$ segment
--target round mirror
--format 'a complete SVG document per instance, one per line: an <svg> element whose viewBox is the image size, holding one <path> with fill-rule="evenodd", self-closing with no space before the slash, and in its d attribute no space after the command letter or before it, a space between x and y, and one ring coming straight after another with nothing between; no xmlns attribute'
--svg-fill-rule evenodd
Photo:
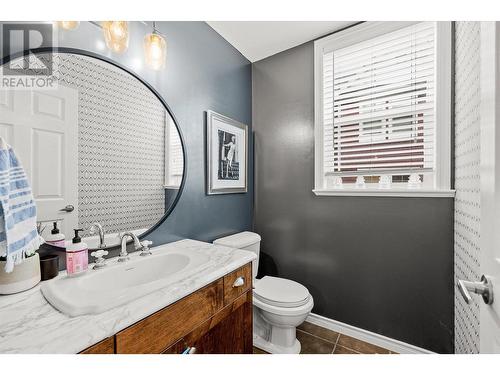
<svg viewBox="0 0 500 375"><path fill-rule="evenodd" d="M27 87L0 91L0 135L13 148L25 169L30 181L37 207L37 220L41 223L42 237L50 237L54 222L69 241L73 235L73 229L82 228L89 248L98 248L101 242L99 231L101 226L105 234L104 241L107 247L118 245L120 232L131 231L138 235L144 234L159 224L174 207L181 192L184 172L184 150L177 124L159 94L134 74L112 62L78 51L43 51L29 57L13 59L3 64L13 71L24 66L51 66L53 82L45 87Z"/></svg>

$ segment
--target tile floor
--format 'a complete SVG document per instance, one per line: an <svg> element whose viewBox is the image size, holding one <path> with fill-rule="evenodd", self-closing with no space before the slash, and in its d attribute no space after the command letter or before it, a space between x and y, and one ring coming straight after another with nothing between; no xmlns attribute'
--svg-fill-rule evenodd
<svg viewBox="0 0 500 375"><path fill-rule="evenodd" d="M397 354L388 350L348 336L327 329L307 322L305 322L297 328L297 338L301 344L301 354ZM257 348L254 348L254 354L268 354Z"/></svg>

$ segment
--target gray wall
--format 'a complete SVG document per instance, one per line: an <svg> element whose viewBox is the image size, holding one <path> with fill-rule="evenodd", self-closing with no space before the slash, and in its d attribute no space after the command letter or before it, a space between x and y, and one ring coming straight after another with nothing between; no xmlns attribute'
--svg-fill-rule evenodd
<svg viewBox="0 0 500 375"><path fill-rule="evenodd" d="M314 158L313 137L313 43L311 42L253 64L253 121L255 136L255 207L254 228L263 238L260 274L275 274L301 282L310 290L315 302L314 313L435 351L453 353L453 199L346 197L318 197L313 195Z"/></svg>
<svg viewBox="0 0 500 375"><path fill-rule="evenodd" d="M187 178L184 191L176 208L163 224L148 237L156 244L160 244L181 238L190 238L204 240L211 240L219 236L251 228L253 185L252 147L250 144L249 183L249 193L214 196L205 196L204 111L211 109L251 126L251 65L240 53L204 22L156 22L157 28L166 35L168 48L166 69L156 72L143 66L144 59L142 42L145 34L152 29L139 22L129 22L130 36L129 51L119 56L103 47L102 30L87 22L82 22L76 31L59 31L59 46L88 50L112 58L137 73L157 89L169 105L178 121L187 149Z"/></svg>
<svg viewBox="0 0 500 375"><path fill-rule="evenodd" d="M204 22L161 22L157 24L160 30L166 34L168 46L167 69L159 84L161 92L172 109L180 125L187 149L187 176L186 185L176 208L159 229L150 236L153 241L164 242L169 234L176 236L210 241L220 236L251 228L253 200L253 145L249 145L249 193L212 196L205 196L205 182L204 111L210 109L249 125L251 133L252 116L251 111L251 65L242 55Z"/></svg>

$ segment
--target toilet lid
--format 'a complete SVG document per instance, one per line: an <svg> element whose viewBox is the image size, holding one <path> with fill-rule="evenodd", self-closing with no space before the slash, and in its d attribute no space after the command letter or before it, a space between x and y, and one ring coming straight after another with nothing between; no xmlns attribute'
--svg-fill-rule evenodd
<svg viewBox="0 0 500 375"><path fill-rule="evenodd" d="M304 305L309 301L310 295L308 289L296 282L291 280L274 277L266 276L255 283L254 296L263 302L274 306L285 307L296 307Z"/></svg>

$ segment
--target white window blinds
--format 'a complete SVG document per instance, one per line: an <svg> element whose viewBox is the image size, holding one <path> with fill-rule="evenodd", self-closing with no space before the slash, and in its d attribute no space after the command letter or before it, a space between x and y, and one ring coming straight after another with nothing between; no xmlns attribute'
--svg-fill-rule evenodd
<svg viewBox="0 0 500 375"><path fill-rule="evenodd" d="M324 142L323 169L326 176L339 176L351 182L355 176L377 176L388 175L394 178L416 174L423 175L434 171L435 158L435 23L424 22L348 46L323 53L322 96L323 134Z"/></svg>
<svg viewBox="0 0 500 375"><path fill-rule="evenodd" d="M178 188L182 180L184 165L183 152L182 145L179 134L174 122L167 112L166 114L167 120L165 143L166 145L165 178L166 176L165 186L171 188Z"/></svg>

